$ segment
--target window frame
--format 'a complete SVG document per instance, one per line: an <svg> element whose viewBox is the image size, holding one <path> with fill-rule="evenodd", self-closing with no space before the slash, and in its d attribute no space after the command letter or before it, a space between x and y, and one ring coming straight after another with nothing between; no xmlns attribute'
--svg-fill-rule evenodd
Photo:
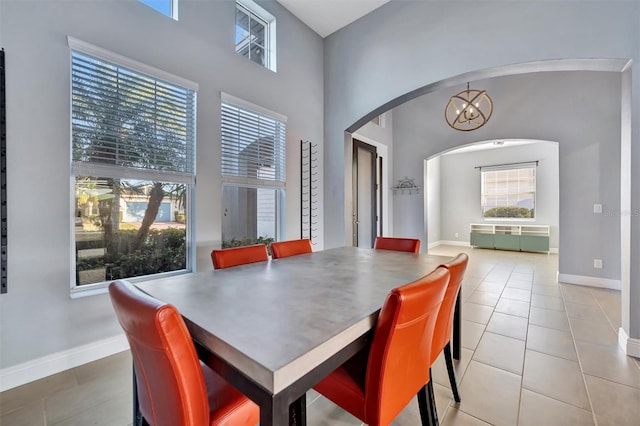
<svg viewBox="0 0 640 426"><path fill-rule="evenodd" d="M116 167L121 167L122 173L113 179L160 181L164 183L185 183L185 209L187 213L185 232L185 269L127 278L128 281L136 282L192 272L195 268L194 228L195 224L195 188L197 135L196 133L198 84L156 68L83 41L67 36L70 59L69 79L70 83L69 116L70 177L69 181L70 207L70 268L70 285L71 297L81 297L105 292L110 280L79 285L75 273L77 266L75 225L76 207L76 178L86 176L102 178L105 171L111 174ZM90 57L147 77L192 91L193 101L191 116L186 119L192 121L192 135L190 145L184 148L191 157L186 161L191 162L190 169L183 173L173 172L169 170L142 169L134 167L123 167L114 165L86 164L74 160L73 151L73 137L74 133L73 116L73 72L74 68L73 61L74 53Z"/></svg>
<svg viewBox="0 0 640 426"><path fill-rule="evenodd" d="M265 55L264 64L260 64L250 59L251 58L241 54L238 50L238 45L234 46L236 53L254 63L272 71L277 73L276 46L276 18L266 10L250 0L236 0L234 11L234 27L237 27L237 12L239 10L248 15L250 24L252 19L265 24L265 44L264 49ZM249 52L251 49L251 40L249 40Z"/></svg>
<svg viewBox="0 0 640 426"><path fill-rule="evenodd" d="M501 221L514 222L518 221L527 222L532 222L537 220L537 194L538 190L537 185L537 162L532 162L514 163L494 166L478 167L480 170L480 214L484 221ZM485 216L485 207L487 194L485 194L485 173L508 172L518 171L524 169L533 171L533 191L520 191L514 192L508 190L509 186L509 182L507 180L507 190L499 193L491 194L491 195L508 197L524 193L532 193L533 197L533 216L528 218L516 217L489 217ZM518 207L515 205L496 205L496 207ZM521 182L519 176L517 182Z"/></svg>
<svg viewBox="0 0 640 426"><path fill-rule="evenodd" d="M287 146L286 131L287 117L283 115L221 91L221 154L222 196L226 187L265 189L274 190L276 195L276 210L275 227L276 231L275 240L279 241L284 239L286 195L286 156ZM278 129L282 134L280 140L273 142L282 145L274 148L274 156L281 156L280 160L274 159L274 163L280 161L281 175L278 179L278 171L274 172L274 179L261 179L244 176L237 176L233 174L225 174L225 156L224 152L225 146L225 140L223 134L225 116L223 111L226 104L253 115L257 115L279 123L284 128ZM221 221L221 236L223 223Z"/></svg>
<svg viewBox="0 0 640 426"><path fill-rule="evenodd" d="M179 0L166 0L170 5L170 9L168 14L161 10L148 3L143 0L137 0L142 4L172 19L177 21L179 20L178 15L178 4Z"/></svg>

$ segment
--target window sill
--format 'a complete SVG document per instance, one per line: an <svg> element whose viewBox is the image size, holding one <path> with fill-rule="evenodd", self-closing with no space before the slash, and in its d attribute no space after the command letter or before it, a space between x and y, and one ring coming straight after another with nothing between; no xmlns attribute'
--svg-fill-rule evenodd
<svg viewBox="0 0 640 426"><path fill-rule="evenodd" d="M70 299L76 299L98 295L100 295L108 293L108 286L111 281L107 282L104 282L73 287L70 290ZM161 273L149 276L137 277L130 278L126 280L132 283L151 281L157 279L165 278L173 276L187 274L193 272L188 270L179 270L181 271L176 271Z"/></svg>

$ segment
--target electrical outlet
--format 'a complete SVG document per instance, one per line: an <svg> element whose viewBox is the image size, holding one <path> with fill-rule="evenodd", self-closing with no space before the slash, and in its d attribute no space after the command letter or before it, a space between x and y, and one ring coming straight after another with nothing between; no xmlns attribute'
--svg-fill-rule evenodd
<svg viewBox="0 0 640 426"><path fill-rule="evenodd" d="M594 258L593 263L594 268L598 269L602 269L603 268L603 264L602 259L595 259Z"/></svg>
<svg viewBox="0 0 640 426"><path fill-rule="evenodd" d="M456 238L459 237L459 233L456 232L455 235Z"/></svg>
<svg viewBox="0 0 640 426"><path fill-rule="evenodd" d="M602 204L594 204L593 207L593 213L599 214L602 213L603 210L601 209L603 208Z"/></svg>

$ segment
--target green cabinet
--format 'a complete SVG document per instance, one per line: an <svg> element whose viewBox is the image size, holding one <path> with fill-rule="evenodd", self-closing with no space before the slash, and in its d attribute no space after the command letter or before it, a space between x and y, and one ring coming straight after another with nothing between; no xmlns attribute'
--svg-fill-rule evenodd
<svg viewBox="0 0 640 426"><path fill-rule="evenodd" d="M549 226L543 225L491 224L471 224L470 229L470 245L474 247L499 249L521 251L532 251L549 252Z"/></svg>
<svg viewBox="0 0 640 426"><path fill-rule="evenodd" d="M495 249L511 250L515 250L517 251L521 249L520 244L520 235L507 235L495 234Z"/></svg>
<svg viewBox="0 0 640 426"><path fill-rule="evenodd" d="M520 250L525 251L549 251L549 236L526 235L522 235L520 238Z"/></svg>
<svg viewBox="0 0 640 426"><path fill-rule="evenodd" d="M473 246L485 248L493 248L495 244L495 239L493 234L489 234L476 232L472 232L470 235L470 244Z"/></svg>

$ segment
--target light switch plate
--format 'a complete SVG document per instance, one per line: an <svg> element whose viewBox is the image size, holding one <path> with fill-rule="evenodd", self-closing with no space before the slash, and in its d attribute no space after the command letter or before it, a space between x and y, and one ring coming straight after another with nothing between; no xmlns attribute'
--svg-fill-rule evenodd
<svg viewBox="0 0 640 426"><path fill-rule="evenodd" d="M602 213L602 204L594 204L593 207L593 212L596 213Z"/></svg>

